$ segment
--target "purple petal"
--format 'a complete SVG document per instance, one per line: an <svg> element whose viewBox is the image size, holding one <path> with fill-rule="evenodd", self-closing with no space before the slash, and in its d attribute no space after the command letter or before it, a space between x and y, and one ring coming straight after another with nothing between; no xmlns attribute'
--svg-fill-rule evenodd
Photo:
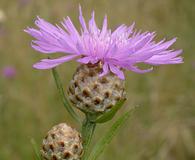
<svg viewBox="0 0 195 160"><path fill-rule="evenodd" d="M183 58L181 57L176 57L182 53L182 50L177 50L175 51L167 51L161 52L163 53L159 55L155 55L146 61L144 62L146 63L154 65L170 64L174 64L183 63Z"/></svg>
<svg viewBox="0 0 195 160"><path fill-rule="evenodd" d="M113 65L111 64L109 64L109 65L111 72L112 72L117 75L120 79L124 80L125 78L124 73L119 69Z"/></svg>
<svg viewBox="0 0 195 160"><path fill-rule="evenodd" d="M25 29L25 33L26 32L35 38L37 40L34 40L32 46L34 49L43 53L52 53L59 52L72 53L76 53L77 51L74 42L71 38L63 29L58 26L55 26L38 17L35 23L37 25L38 29L29 28Z"/></svg>
<svg viewBox="0 0 195 160"><path fill-rule="evenodd" d="M103 72L98 76L102 77L106 75L106 73L107 75L109 71L108 64L106 63L104 63L103 68Z"/></svg>
<svg viewBox="0 0 195 160"><path fill-rule="evenodd" d="M107 31L107 16L105 15L103 23L101 32L100 37L104 37L106 35Z"/></svg>
<svg viewBox="0 0 195 160"><path fill-rule="evenodd" d="M55 67L61 64L62 63L57 63L51 64L44 62L39 62L37 63L36 63L32 66L36 69L45 70L46 69L50 69Z"/></svg>
<svg viewBox="0 0 195 160"><path fill-rule="evenodd" d="M54 59L43 59L39 62L33 65L34 68L39 69L50 69L55 67L63 63L71 60L77 57L77 55L71 55L69 56L65 56L60 58Z"/></svg>
<svg viewBox="0 0 195 160"><path fill-rule="evenodd" d="M128 69L134 72L142 74L145 73L150 72L154 69L152 68L146 69L144 70L140 69L136 66L130 66Z"/></svg>
<svg viewBox="0 0 195 160"><path fill-rule="evenodd" d="M128 27L128 34L129 34L133 33L134 25L135 27L135 23L134 21L130 27Z"/></svg>
<svg viewBox="0 0 195 160"><path fill-rule="evenodd" d="M82 9L80 5L79 6L79 17L80 23L85 33L88 33L88 30L86 26L85 20L82 15Z"/></svg>
<svg viewBox="0 0 195 160"><path fill-rule="evenodd" d="M42 59L41 62L42 62L53 63L51 64L56 63L61 63L66 62L73 59L77 57L77 55L68 55L70 56L65 56L55 59Z"/></svg>
<svg viewBox="0 0 195 160"><path fill-rule="evenodd" d="M174 43L175 43L177 38L173 38L173 39L166 42L160 45L159 44L158 50L162 49L166 50L167 49Z"/></svg>
<svg viewBox="0 0 195 160"><path fill-rule="evenodd" d="M91 33L97 34L99 31L99 30L96 24L95 19L95 13L93 10L90 21L89 22L89 29Z"/></svg>
<svg viewBox="0 0 195 160"><path fill-rule="evenodd" d="M84 64L90 63L89 62L91 61L91 57L83 57L85 58L81 58L76 61Z"/></svg>
<svg viewBox="0 0 195 160"><path fill-rule="evenodd" d="M136 43L134 47L132 48L133 50L133 52L135 52L139 49L143 47L154 38L154 34L149 33L137 42Z"/></svg>

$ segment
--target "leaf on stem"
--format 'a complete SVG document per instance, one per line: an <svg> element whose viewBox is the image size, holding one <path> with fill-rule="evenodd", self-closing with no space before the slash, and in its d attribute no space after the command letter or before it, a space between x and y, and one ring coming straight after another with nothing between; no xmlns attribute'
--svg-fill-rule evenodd
<svg viewBox="0 0 195 160"><path fill-rule="evenodd" d="M130 116L132 112L132 110L129 111L124 114L117 120L115 122L110 129L105 135L96 145L91 154L89 159L92 160L96 160L101 154L106 147L111 141L116 134L119 130L121 126L125 123Z"/></svg>
<svg viewBox="0 0 195 160"><path fill-rule="evenodd" d="M64 90L62 86L62 83L61 83L59 75L56 69L54 68L53 67L52 72L53 76L55 80L56 85L60 94L61 98L66 109L73 118L80 123L80 120L78 116L75 112L72 107L69 103L68 100L65 95Z"/></svg>
<svg viewBox="0 0 195 160"><path fill-rule="evenodd" d="M117 112L123 105L126 99L122 99L124 100L120 100L119 103L118 101L114 107L113 106L111 110L105 113L101 116L96 119L95 122L98 123L104 123L112 119Z"/></svg>

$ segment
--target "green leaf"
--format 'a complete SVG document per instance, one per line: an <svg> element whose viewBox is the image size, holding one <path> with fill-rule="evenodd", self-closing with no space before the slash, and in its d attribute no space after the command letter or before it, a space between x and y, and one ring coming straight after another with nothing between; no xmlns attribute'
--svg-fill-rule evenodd
<svg viewBox="0 0 195 160"><path fill-rule="evenodd" d="M69 103L68 100L65 95L64 90L62 86L62 84L60 80L59 74L58 74L56 69L54 68L53 67L52 72L53 76L55 80L56 85L58 89L60 95L63 102L64 106L69 113L74 119L80 123L81 122L78 116L75 112L72 107Z"/></svg>
<svg viewBox="0 0 195 160"><path fill-rule="evenodd" d="M97 123L104 123L112 119L117 112L123 105L126 99L122 99L124 100L121 100L118 102L117 103L113 108L112 106L112 109L108 112L105 113L94 121Z"/></svg>
<svg viewBox="0 0 195 160"><path fill-rule="evenodd" d="M31 144L32 144L35 155L35 160L42 160L39 150L36 143L34 139L31 139Z"/></svg>
<svg viewBox="0 0 195 160"><path fill-rule="evenodd" d="M117 120L115 122L110 129L105 135L95 146L95 147L92 152L90 156L89 160L96 160L101 154L108 145L119 130L121 126L125 123L130 116L132 111L131 109L130 111L129 111L124 114Z"/></svg>

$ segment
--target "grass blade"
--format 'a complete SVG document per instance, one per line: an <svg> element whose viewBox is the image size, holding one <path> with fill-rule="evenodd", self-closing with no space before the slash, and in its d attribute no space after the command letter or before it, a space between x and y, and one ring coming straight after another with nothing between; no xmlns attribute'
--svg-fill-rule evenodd
<svg viewBox="0 0 195 160"><path fill-rule="evenodd" d="M42 160L39 150L36 143L34 139L31 139L31 144L32 144L35 155L35 160Z"/></svg>
<svg viewBox="0 0 195 160"><path fill-rule="evenodd" d="M64 90L62 86L62 84L58 73L56 69L54 68L53 67L52 72L53 76L55 80L56 85L58 89L60 95L63 102L64 106L69 113L74 119L80 123L81 122L78 116L75 112L72 107L69 103L68 100L65 95Z"/></svg>
<svg viewBox="0 0 195 160"><path fill-rule="evenodd" d="M129 111L124 114L117 120L115 122L110 129L105 135L95 146L95 147L92 152L90 156L89 160L96 160L101 154L108 145L119 130L121 126L125 123L128 118L130 117L132 111L133 110Z"/></svg>

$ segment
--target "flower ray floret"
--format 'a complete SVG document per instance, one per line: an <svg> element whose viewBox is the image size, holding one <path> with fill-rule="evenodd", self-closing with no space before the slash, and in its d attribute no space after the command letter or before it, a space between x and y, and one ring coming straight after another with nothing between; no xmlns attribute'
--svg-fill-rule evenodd
<svg viewBox="0 0 195 160"><path fill-rule="evenodd" d="M155 42L154 39L156 35L154 32L147 32L135 31L134 26L134 22L131 26L127 26L123 24L119 26L116 30L112 32L108 27L107 20L107 16L104 18L102 27L98 28L95 21L95 15L94 11L87 25L83 17L81 7L79 9L80 12L79 19L81 26L81 32L78 32L74 25L69 17L65 18L61 23L62 27L57 25L53 25L37 16L35 23L38 29L31 28L27 28L25 31L36 39L32 41L32 47L36 50L42 53L46 54L50 54L59 52L65 55L61 57L54 59L43 59L39 62L33 65L35 69L49 69L57 66L65 62L75 59L80 63L88 64L89 63L95 64L99 62L103 65L103 70L100 76L103 76L111 72L117 75L121 79L125 79L122 69L130 70L139 73L144 73L149 72L153 69L151 68L143 70L139 69L136 65L140 63L143 63L151 65L176 64L184 62L181 56L182 50L175 50L169 49L175 42L177 38L167 41L164 39L159 42Z"/></svg>

